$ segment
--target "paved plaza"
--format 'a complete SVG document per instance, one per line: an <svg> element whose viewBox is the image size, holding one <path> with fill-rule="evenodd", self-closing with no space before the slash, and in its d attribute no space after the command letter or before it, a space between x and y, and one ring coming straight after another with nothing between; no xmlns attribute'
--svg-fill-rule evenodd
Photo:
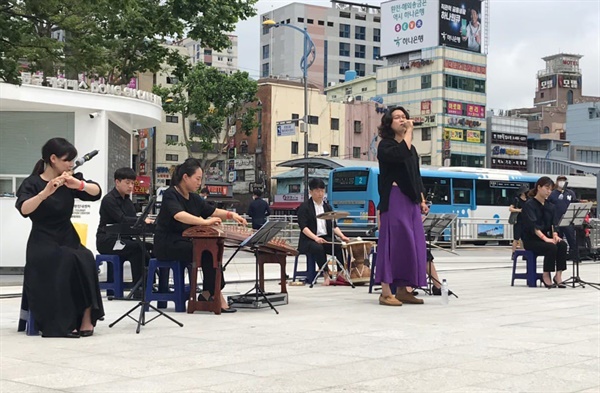
<svg viewBox="0 0 600 393"><path fill-rule="evenodd" d="M368 287L289 286L289 305L278 306L279 316L269 309L240 309L236 314L176 313L170 302L167 312L185 325L181 328L162 316L142 327L140 335L135 333L136 323L126 318L111 329L107 325L136 304L128 301L105 301L106 320L98 323L93 337L76 339L29 337L17 331L20 298L10 294L20 294L22 276L2 276L0 291L0 392L419 392L600 392L600 292L590 287L560 289L528 288L523 280L510 287L510 249L505 247L459 249L455 255L435 250L437 268L460 298L451 298L448 306L441 305L440 297L418 296L425 299L425 305L378 306L378 294L368 294ZM253 279L253 261L247 254L230 265L225 274L228 281ZM600 282L600 264L585 261L580 276L587 281ZM230 283L225 289L227 294L245 292L252 283ZM277 265L267 265L267 278L277 277ZM267 290L276 291L278 280L267 282ZM292 257L288 259L288 275L293 271Z"/></svg>

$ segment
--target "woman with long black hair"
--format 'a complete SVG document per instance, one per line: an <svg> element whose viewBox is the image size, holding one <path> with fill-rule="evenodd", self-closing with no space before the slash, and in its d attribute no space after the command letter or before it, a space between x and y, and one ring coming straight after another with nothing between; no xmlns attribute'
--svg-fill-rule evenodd
<svg viewBox="0 0 600 393"><path fill-rule="evenodd" d="M566 270L567 248L567 244L564 240L560 238L554 226L555 207L547 200L552 191L554 183L549 177L544 176L537 180L534 189L529 192L530 199L524 204L521 213L523 224L523 229L522 238L525 249L544 256L542 283L548 288L557 287L562 288L566 288L562 279L562 271ZM551 275L552 271L556 271L554 278L552 280Z"/></svg>
<svg viewBox="0 0 600 393"><path fill-rule="evenodd" d="M200 161L194 158L189 158L175 168L170 184L171 186L164 192L160 212L156 220L156 228L154 240L154 252L156 257L161 260L176 260L185 265L191 264L193 260L193 248L191 240L182 236L183 232L190 227L200 225L210 226L219 224L226 219L232 219L246 226L246 220L236 213L216 208L204 200L197 192L202 182L202 172ZM208 300L215 294L215 286L216 274L223 274L215 270L210 254L204 253L201 260L203 275L203 292L199 295L198 300ZM222 312L234 312L238 310L230 308L222 296L221 301ZM223 289L225 282L222 277L221 281Z"/></svg>
<svg viewBox="0 0 600 393"><path fill-rule="evenodd" d="M75 198L85 201L95 201L101 198L101 189L97 183L84 179L81 173L71 174L74 159L77 155L77 151L73 145L64 138L52 138L46 142L42 148L42 157L37 163L31 175L23 181L17 192L16 207L23 216L31 219L32 227L27 245L24 278L24 291L37 328L41 331L43 337L68 337L75 338L91 336L97 320L104 316L103 304L101 299L94 254L82 245L79 236L71 222Z"/></svg>

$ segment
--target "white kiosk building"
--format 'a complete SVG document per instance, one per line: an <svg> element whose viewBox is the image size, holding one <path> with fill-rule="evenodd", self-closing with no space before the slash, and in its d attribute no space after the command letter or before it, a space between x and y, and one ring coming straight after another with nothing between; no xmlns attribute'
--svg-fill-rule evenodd
<svg viewBox="0 0 600 393"><path fill-rule="evenodd" d="M32 171L35 164L41 157L41 148L48 139L55 137L63 137L72 142L81 156L93 150L99 150L99 155L79 169L85 177L100 183L103 195L113 187L113 173L117 168L132 165L132 145L136 139L132 137L134 130L156 126L162 122L162 104L159 97L151 93L124 86L114 86L94 83L90 86L81 81L51 78L51 86L46 87L30 76L24 76L22 86L0 83L0 271L24 267L27 242L32 222L21 216L15 207L17 189L21 183ZM75 208L72 220L83 237L82 242L95 253L95 235L99 220L100 202L85 202L76 200Z"/></svg>

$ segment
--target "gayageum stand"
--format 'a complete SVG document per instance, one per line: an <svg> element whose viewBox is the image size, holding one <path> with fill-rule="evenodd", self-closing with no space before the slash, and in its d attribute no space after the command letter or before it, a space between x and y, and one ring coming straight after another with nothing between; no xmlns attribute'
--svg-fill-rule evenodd
<svg viewBox="0 0 600 393"><path fill-rule="evenodd" d="M571 226L575 228L582 227L586 215L592 207L592 203L571 203L567 209L558 226ZM564 281L563 284L570 284L574 288L578 286L583 288L588 285L600 291L600 283L592 283L582 280L579 275L580 274L579 270L580 260L577 258L573 258L573 273L572 277ZM575 247L577 247L576 230L575 232ZM578 255L578 253L571 250L568 250L574 255Z"/></svg>
<svg viewBox="0 0 600 393"><path fill-rule="evenodd" d="M236 296L238 302L242 302L247 303L251 301L252 308L260 308L262 300L266 301L266 302L276 314L280 314L261 288L259 280L259 248L266 245L272 239L282 230L287 226L286 222L282 221L267 221L260 229L241 243L228 261L223 267L223 271L238 251L245 247L250 249L255 256L255 286L243 295Z"/></svg>
<svg viewBox="0 0 600 393"><path fill-rule="evenodd" d="M427 237L427 248L430 255L432 246L432 237L441 236L448 226L456 219L457 215L455 214L432 214L428 214L423 222L423 226ZM441 285L441 283L436 279L432 277L432 262L431 258L427 258L428 269L429 271L427 283L427 288L420 288L429 295L433 294L433 281ZM458 298L458 296L452 291L452 295Z"/></svg>
<svg viewBox="0 0 600 393"><path fill-rule="evenodd" d="M150 304L150 302L146 301L146 285L148 273L148 267L144 262L144 268L142 280L142 299L139 303L108 326L111 328L124 318L128 317L138 323L137 324L136 333L139 334L142 326L144 326L160 316L164 316L181 327L184 325L162 311ZM145 240L147 231L145 221L155 202L155 197L152 197L149 203L134 225L130 228L131 232L126 234L134 234L141 235L141 242L142 254L144 257L143 261L145 261L146 251ZM159 314L148 320L146 320L145 315L146 306L157 312ZM129 314L134 312L140 306L140 314L137 320Z"/></svg>

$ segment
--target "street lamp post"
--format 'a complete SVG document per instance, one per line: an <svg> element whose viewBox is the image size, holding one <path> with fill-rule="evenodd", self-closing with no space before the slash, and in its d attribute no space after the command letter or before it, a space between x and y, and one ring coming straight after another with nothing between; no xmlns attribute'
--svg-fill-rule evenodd
<svg viewBox="0 0 600 393"><path fill-rule="evenodd" d="M567 142L550 149L547 153L544 159L545 165L547 169L546 173L549 174L551 173L551 164L549 160L550 155L551 153L552 152L558 149L558 147L567 147L571 144Z"/></svg>
<svg viewBox="0 0 600 393"><path fill-rule="evenodd" d="M316 56L316 48L309 35L306 28L302 29L290 24L279 24L272 20L265 20L262 24L270 28L273 27L289 27L302 33L304 37L304 52L300 64L303 75L304 110L304 114L300 131L304 133L304 158L308 159L308 93L307 72L309 67L314 63ZM304 164L304 195L305 201L308 200L308 164ZM309 59L312 53L312 57L309 61Z"/></svg>

